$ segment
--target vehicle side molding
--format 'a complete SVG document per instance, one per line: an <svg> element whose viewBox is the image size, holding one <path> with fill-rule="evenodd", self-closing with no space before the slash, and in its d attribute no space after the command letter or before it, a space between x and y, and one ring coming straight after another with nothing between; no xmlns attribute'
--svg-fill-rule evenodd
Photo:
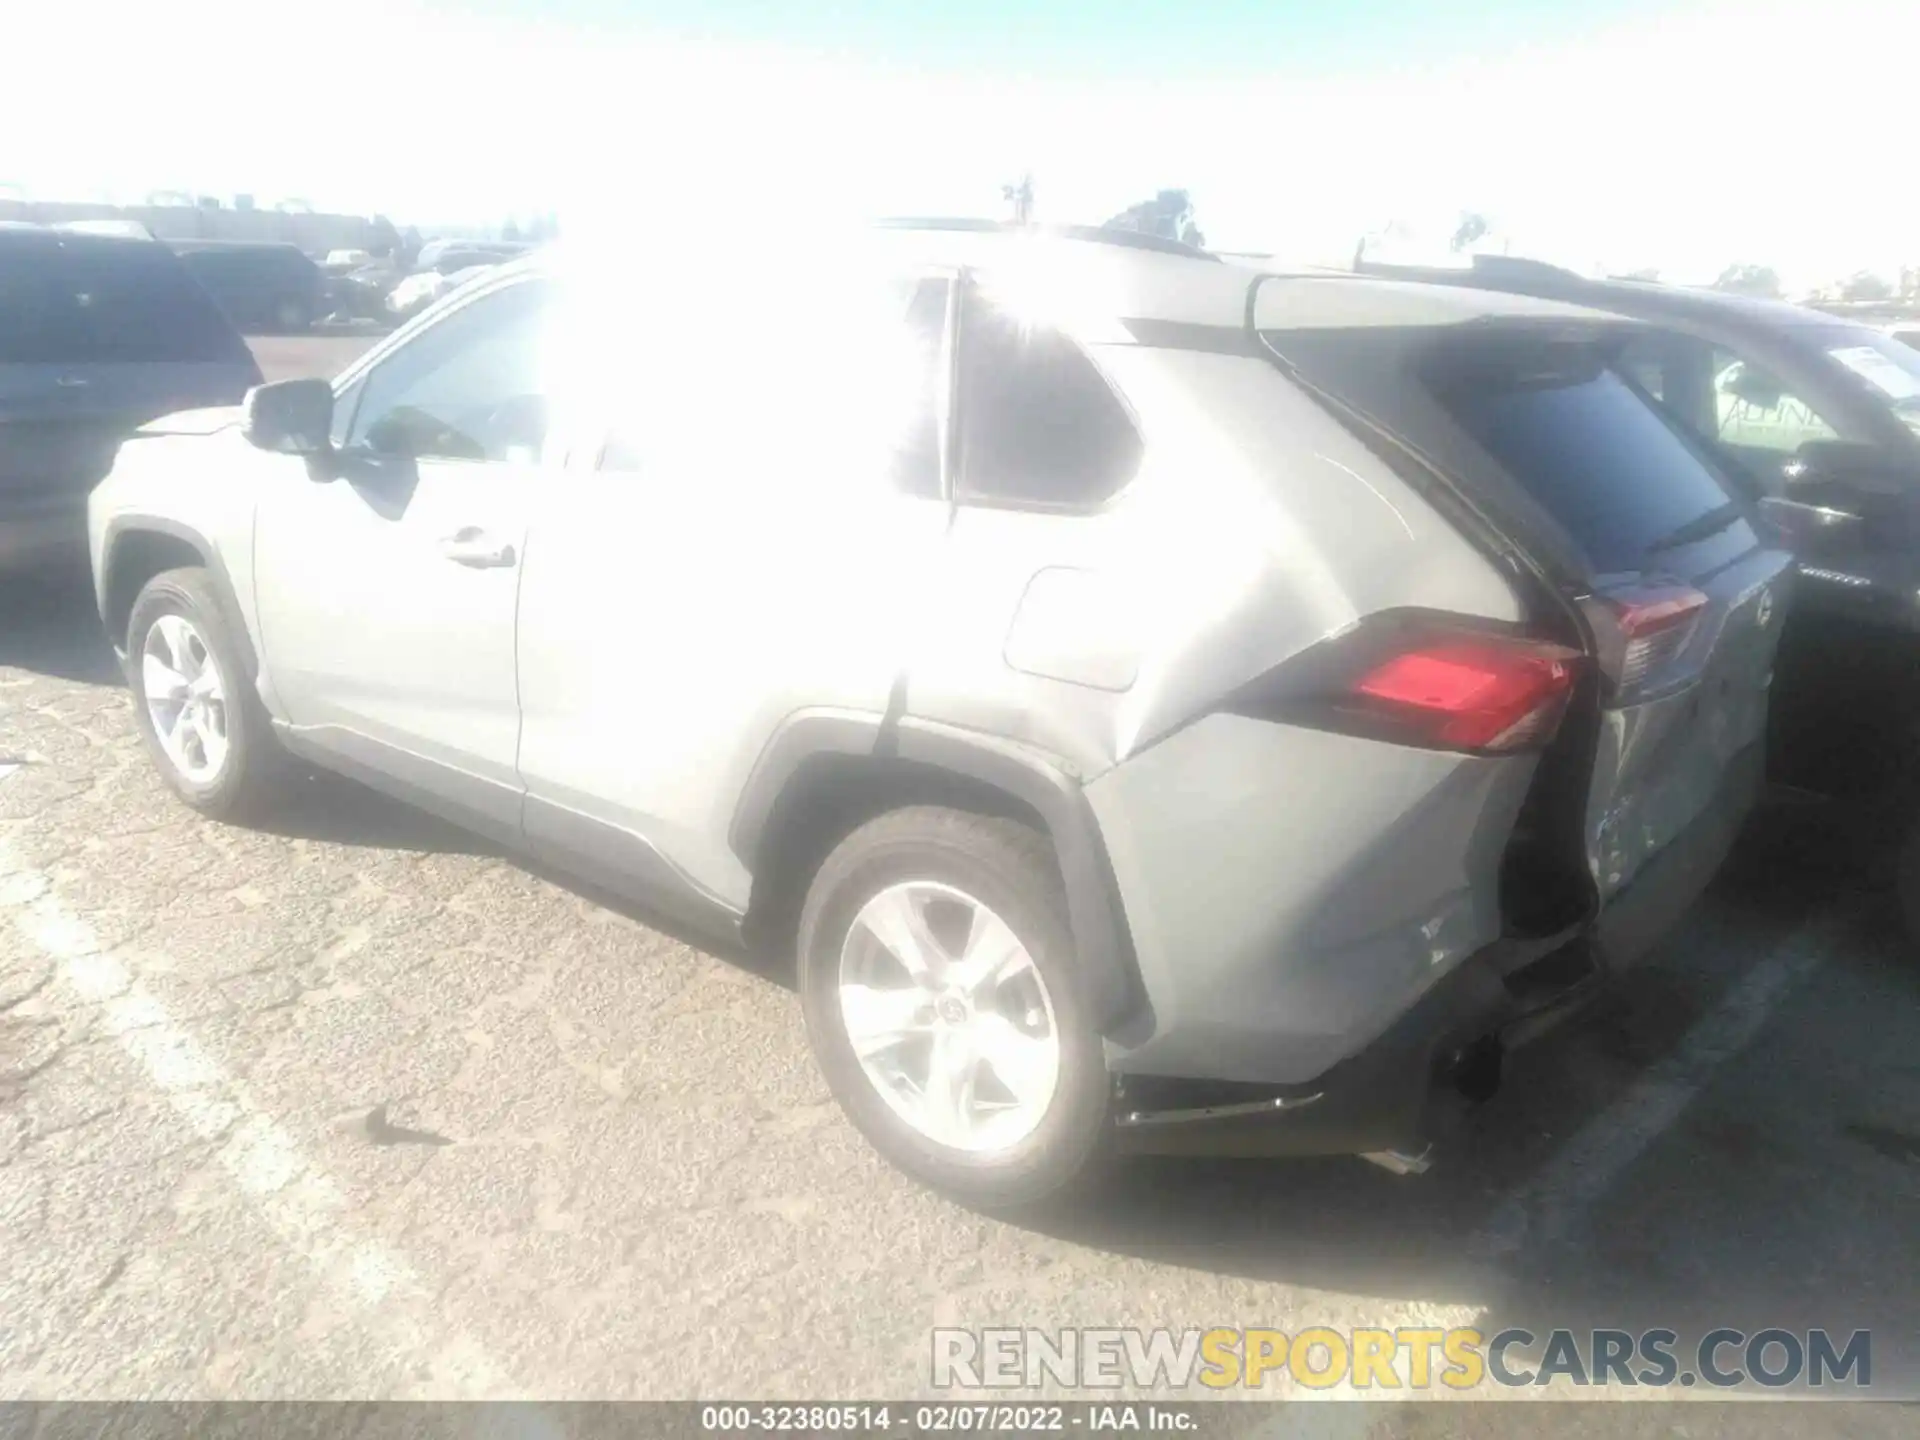
<svg viewBox="0 0 1920 1440"><path fill-rule="evenodd" d="M1066 893L1069 921L1085 981L1090 1017L1103 1034L1111 1035L1146 1008L1146 999L1111 866L1091 808L1078 781L1038 752L984 735L922 721L837 713L803 713L789 719L768 743L741 794L729 832L730 847L751 873L762 860L779 803L812 764L827 756L872 760L878 766L901 760L984 786L1017 802L1040 817L1052 843Z"/></svg>
<svg viewBox="0 0 1920 1440"><path fill-rule="evenodd" d="M522 830L527 854L710 937L738 943L742 916L717 897L708 893L641 836L530 794L523 799Z"/></svg>

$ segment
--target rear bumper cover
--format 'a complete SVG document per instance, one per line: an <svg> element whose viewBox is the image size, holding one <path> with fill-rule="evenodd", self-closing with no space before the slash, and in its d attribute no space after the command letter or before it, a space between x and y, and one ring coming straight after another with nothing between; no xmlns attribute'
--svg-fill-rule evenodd
<svg viewBox="0 0 1920 1440"><path fill-rule="evenodd" d="M1108 1066L1119 1074L1283 1087L1306 1085L1381 1036L1445 975L1501 937L1500 866L1538 763L1533 755L1489 758L1416 749L1280 723L1213 714L1121 763L1087 785L1149 1004L1139 1023L1108 1035Z"/></svg>
<svg viewBox="0 0 1920 1440"><path fill-rule="evenodd" d="M1203 1079L1117 1077L1116 1123L1122 1149L1145 1154L1292 1156L1419 1150L1441 1137L1471 1103L1453 1082L1461 1067L1483 1058L1537 1038L1580 1009L1605 974L1642 959L1707 886L1759 796L1764 774L1764 746L1743 750L1712 806L1635 877L1588 932L1560 938L1556 947L1499 939L1458 963L1411 1004L1376 1039L1305 1084L1224 1087ZM1536 977L1551 965L1562 980L1544 987Z"/></svg>

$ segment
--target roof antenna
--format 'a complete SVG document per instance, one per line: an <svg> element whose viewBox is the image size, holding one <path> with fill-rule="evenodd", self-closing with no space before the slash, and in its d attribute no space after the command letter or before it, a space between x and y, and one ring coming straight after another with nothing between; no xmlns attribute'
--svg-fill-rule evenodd
<svg viewBox="0 0 1920 1440"><path fill-rule="evenodd" d="M1018 226L1030 226L1033 222L1034 194L1033 178L1030 171L1023 175L1021 181L1016 185L1011 184L1002 186L1003 199L1012 207L1012 223Z"/></svg>

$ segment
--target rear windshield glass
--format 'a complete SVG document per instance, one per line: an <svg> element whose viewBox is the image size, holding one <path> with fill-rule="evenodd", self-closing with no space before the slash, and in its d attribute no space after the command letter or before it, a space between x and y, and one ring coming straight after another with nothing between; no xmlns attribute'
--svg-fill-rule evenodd
<svg viewBox="0 0 1920 1440"><path fill-rule="evenodd" d="M207 294L163 246L141 241L56 242L34 237L27 243L0 243L0 362L60 365L137 362L245 362L244 344Z"/></svg>
<svg viewBox="0 0 1920 1440"><path fill-rule="evenodd" d="M1651 553L1684 539L1710 516L1727 514L1731 495L1708 465L1615 372L1602 371L1567 383L1503 383L1488 375L1449 390L1445 400L1466 429L1559 522L1598 570L1606 572L1638 570Z"/></svg>

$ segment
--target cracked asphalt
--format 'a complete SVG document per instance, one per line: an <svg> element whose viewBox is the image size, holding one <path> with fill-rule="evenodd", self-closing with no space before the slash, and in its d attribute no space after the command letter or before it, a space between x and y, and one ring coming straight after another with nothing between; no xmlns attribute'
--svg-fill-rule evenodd
<svg viewBox="0 0 1920 1440"><path fill-rule="evenodd" d="M1920 978L1847 819L1816 805L1769 810L1708 899L1654 959L1586 1018L1513 1059L1508 1083L1418 1177L1394 1177L1357 1161L1137 1163L1092 1202L1016 1227L922 1193L875 1159L839 1115L807 1057L796 1001L776 970L696 949L625 910L341 780L312 776L263 829L204 823L171 798L146 758L83 581L61 583L0 585L0 1398L900 1398L927 1393L933 1326L1554 1326L1873 1330L1873 1397L1920 1396ZM1483 1404L1325 1418L1334 1406L1276 1410L1276 1433L1532 1434L1541 1413ZM1748 1412L1739 1433L1912 1435L1912 1409L1883 1405ZM1609 1406L1564 1411L1566 1433L1721 1434L1728 1411ZM362 341L318 339L267 346L275 369L327 371Z"/></svg>

